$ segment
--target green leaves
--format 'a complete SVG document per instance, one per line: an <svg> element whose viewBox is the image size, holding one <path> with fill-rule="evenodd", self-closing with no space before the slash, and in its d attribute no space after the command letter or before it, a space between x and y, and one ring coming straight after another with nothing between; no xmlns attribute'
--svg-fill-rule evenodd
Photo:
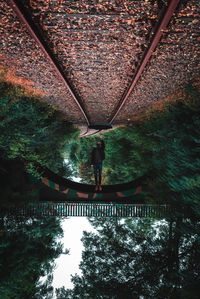
<svg viewBox="0 0 200 299"><path fill-rule="evenodd" d="M22 219L19 223L14 219L7 220L7 222L4 226L4 233L0 240L0 278L1 282L0 289L0 298L20 298L24 299L31 298L52 298L53 287L51 286L52 280L52 273L54 266L53 262L62 252L62 245L57 240L58 236L62 236L62 230L59 222L56 218L27 219ZM40 282L40 278L47 275L46 281Z"/></svg>
<svg viewBox="0 0 200 299"><path fill-rule="evenodd" d="M84 232L82 240L84 247L80 267L82 275L75 275L71 278L74 285L72 290L62 288L56 290L57 299L70 298L137 298L141 297L154 298L180 298L180 292L187 288L192 276L199 277L199 264L200 252L198 244L199 222L194 220L179 217L168 221L164 220L158 221L151 219L135 219L91 218L90 221L96 231L95 233ZM194 293L198 294L199 286Z"/></svg>
<svg viewBox="0 0 200 299"><path fill-rule="evenodd" d="M62 115L56 111L49 105L34 98L28 98L23 96L15 87L4 82L0 82L0 87L2 91L0 98L0 149L5 159L13 159L18 158L26 161L28 171L34 174L37 173L37 169L33 169L33 162L45 163L45 165L57 172L62 168L62 176L65 167L63 161L64 148L67 142L78 133L78 130L64 120L62 120ZM71 173L69 168L65 168L67 174Z"/></svg>

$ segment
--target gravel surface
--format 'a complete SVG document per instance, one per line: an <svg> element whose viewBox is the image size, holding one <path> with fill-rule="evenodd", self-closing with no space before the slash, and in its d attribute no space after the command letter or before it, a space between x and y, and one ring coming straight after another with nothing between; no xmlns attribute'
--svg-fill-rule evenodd
<svg viewBox="0 0 200 299"><path fill-rule="evenodd" d="M200 2L196 0L192 1L187 1L187 6L179 8L169 25L145 69L134 90L124 106L115 120L115 123L120 122L127 122L127 119L130 119L140 111L144 110L161 101L172 94L178 94L179 90L184 87L186 83L197 84L200 78Z"/></svg>
<svg viewBox="0 0 200 299"><path fill-rule="evenodd" d="M148 47L156 24L162 11L167 6L167 1L154 1L146 0L142 1L116 0L85 0L81 1L65 0L20 0L31 14L32 19L38 28L61 67L77 96L81 101L91 122L105 122L109 120L116 106L131 83L135 72L144 52ZM127 123L138 113L180 89L186 83L200 75L200 56L199 52L200 36L200 2L197 0L182 1L169 25L128 100L113 123ZM6 1L2 0L0 4L1 15L0 20L0 26L1 48L0 52L1 66L5 67L19 77L29 80L36 89L41 91L45 100L64 111L68 120L78 124L86 122L73 99L49 62L28 32L25 26L20 23L17 17Z"/></svg>

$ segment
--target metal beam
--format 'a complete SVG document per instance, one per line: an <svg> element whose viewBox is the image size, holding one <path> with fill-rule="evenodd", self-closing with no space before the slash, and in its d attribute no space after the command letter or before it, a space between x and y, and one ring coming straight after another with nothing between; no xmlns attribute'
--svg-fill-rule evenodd
<svg viewBox="0 0 200 299"><path fill-rule="evenodd" d="M124 105L136 84L141 75L151 56L162 36L163 32L168 24L176 8L180 1L181 0L171 0L171 1L163 17L152 41L146 53L146 54L142 60L140 65L136 73L130 86L121 100L115 112L114 111L114 115L109 122L112 123Z"/></svg>
<svg viewBox="0 0 200 299"><path fill-rule="evenodd" d="M84 117L88 125L90 124L89 120L82 106L82 105L75 95L67 79L64 75L59 65L56 61L53 55L50 50L47 46L45 42L35 29L33 27L30 21L26 17L23 13L19 6L16 2L15 0L8 0L9 5L10 5L15 12L22 23L26 25L27 28L29 33L39 46L49 61L50 61L59 77L67 88L73 99L75 101Z"/></svg>

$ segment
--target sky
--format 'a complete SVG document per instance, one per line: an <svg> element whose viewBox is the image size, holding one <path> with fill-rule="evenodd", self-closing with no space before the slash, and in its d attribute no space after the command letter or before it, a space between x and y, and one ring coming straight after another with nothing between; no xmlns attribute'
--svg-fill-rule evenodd
<svg viewBox="0 0 200 299"><path fill-rule="evenodd" d="M55 261L56 267L53 273L53 280L52 285L54 289L59 288L63 286L67 289L68 288L73 288L73 284L71 282L71 275L77 274L81 275L81 271L79 269L79 264L81 260L81 256L83 247L81 240L84 231L94 231L93 227L90 224L86 217L68 217L62 221L61 225L64 233L64 237L58 240L63 244L63 252L66 249L70 250L69 254L61 254ZM82 179L78 177L73 177L72 180L78 182ZM63 160L66 164L70 164L68 159ZM54 294L54 298L56 298L55 293Z"/></svg>
<svg viewBox="0 0 200 299"><path fill-rule="evenodd" d="M55 288L59 288L63 286L67 289L68 288L73 288L73 284L71 282L71 274L82 274L78 267L81 260L81 255L83 247L81 240L84 230L87 231L94 231L93 227L90 224L86 217L68 217L62 221L62 227L64 232L64 236L62 239L58 239L64 244L63 251L68 248L70 251L69 255L61 254L59 258L55 260L56 268L53 273L54 277L52 285Z"/></svg>

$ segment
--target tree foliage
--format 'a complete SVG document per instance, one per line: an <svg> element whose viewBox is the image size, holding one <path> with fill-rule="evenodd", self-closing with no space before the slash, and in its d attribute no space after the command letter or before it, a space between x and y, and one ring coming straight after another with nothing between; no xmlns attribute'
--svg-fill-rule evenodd
<svg viewBox="0 0 200 299"><path fill-rule="evenodd" d="M188 293L190 298L198 298L199 290L199 276L200 272L199 265L200 252L199 247L199 242L200 222L189 219L177 218L165 220L159 222L155 220L143 219L128 219L121 221L113 219L91 219L91 223L97 231L94 233L85 232L82 239L84 247L80 268L82 271L82 277L76 274L71 278L74 285L73 289L66 290L63 288L57 290L57 299L69 298L101 298L105 299L139 298L188 298Z"/></svg>
<svg viewBox="0 0 200 299"><path fill-rule="evenodd" d="M53 277L52 272L54 268L54 259L58 257L62 252L62 245L57 240L57 238L62 236L63 233L59 221L55 218L18 218L14 217L9 219L1 218L0 235L0 297L6 299L22 298L23 299L31 298L35 299L52 298L53 287L51 285L52 279Z"/></svg>
<svg viewBox="0 0 200 299"><path fill-rule="evenodd" d="M107 182L112 183L130 180L145 173L149 175L148 187L146 200L148 201L170 204L174 209L170 216L162 221L146 219L124 219L120 221L112 218L91 219L91 223L97 231L96 233L85 232L82 239L84 246L80 267L83 276L74 275L72 281L74 285L73 289L57 289L57 298L94 298L99 299L114 298L118 299L127 298L192 298L197 299L199 295L200 271L199 265L200 255L199 245L200 225L199 221L200 209L200 158L199 136L200 128L200 109L199 94L196 88L187 85L185 101L168 106L165 111L156 113L149 119L132 127L125 127L104 134L103 137L106 144L106 157L104 168ZM84 163L88 163L88 152L91 144L95 142L95 138L81 140L79 147L79 153L84 148Z"/></svg>
<svg viewBox="0 0 200 299"><path fill-rule="evenodd" d="M48 167L62 175L71 175L70 168L66 168L63 163L63 156L67 143L76 136L78 135L78 130L76 129L64 119L61 113L48 104L34 98L28 98L24 96L23 92L20 88L4 82L0 82L0 146L1 156L5 159L14 159L18 158L26 162L27 169L33 173L38 171L35 167L35 162Z"/></svg>
<svg viewBox="0 0 200 299"><path fill-rule="evenodd" d="M37 165L39 164L50 169L63 176L70 177L73 173L70 167L65 164L63 160L67 144L72 140L78 136L79 131L73 126L65 120L61 112L57 111L53 107L42 101L32 97L27 98L24 93L23 89L2 81L0 83L0 176L1 198L1 205L4 204L8 205L12 203L13 205L33 200L37 194L31 187L18 170L17 161L24 165L27 171L35 176L40 176L41 174Z"/></svg>
<svg viewBox="0 0 200 299"><path fill-rule="evenodd" d="M153 201L167 201L184 202L194 206L194 211L199 204L200 192L200 177L199 173L200 165L200 149L199 145L200 119L200 112L199 91L191 85L185 87L185 97L184 101L177 101L175 104L166 106L165 110L152 113L150 118L140 122L104 133L103 136L106 146L105 152L106 158L103 164L103 184L113 184L127 182L145 174L149 176L147 199ZM90 156L92 148L96 143L98 137L83 138L78 141L73 141L73 156L71 155L72 162L79 167L79 172L86 182L92 182L93 174L90 168Z"/></svg>

